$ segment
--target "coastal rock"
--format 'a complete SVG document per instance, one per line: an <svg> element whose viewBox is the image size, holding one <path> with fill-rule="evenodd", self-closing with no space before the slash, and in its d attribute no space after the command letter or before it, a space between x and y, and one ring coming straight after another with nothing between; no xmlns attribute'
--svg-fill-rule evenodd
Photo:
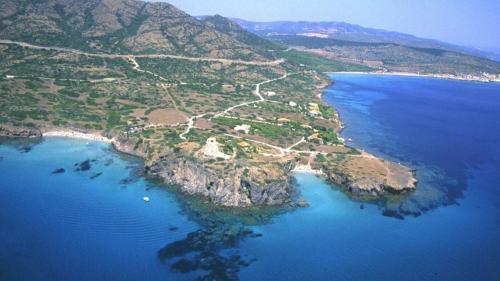
<svg viewBox="0 0 500 281"><path fill-rule="evenodd" d="M323 167L328 179L346 189L349 193L359 196L370 196L379 197L386 193L395 194L412 190L416 188L417 181L413 171L407 167L365 153L361 155L355 155L348 157L335 167Z"/></svg>
<svg viewBox="0 0 500 281"><path fill-rule="evenodd" d="M143 158L146 158L146 150L142 142L138 138L130 137L122 135L116 136L109 135L108 137L113 139L113 140L112 144L115 149L123 153Z"/></svg>
<svg viewBox="0 0 500 281"><path fill-rule="evenodd" d="M179 185L182 192L189 194L197 194L207 197L211 202L219 205L245 207L256 205L279 205L291 202L291 197L294 192L293 188L288 177L284 180L268 181L262 181L258 179L245 176L245 170L241 168L235 168L228 171L222 175L199 162L195 159L192 159L185 156L173 154L169 154L161 157L151 165L145 167L146 174L157 178L167 183Z"/></svg>
<svg viewBox="0 0 500 281"><path fill-rule="evenodd" d="M42 135L41 131L39 129L35 128L22 127L16 126L4 125L0 125L0 136L7 137L18 138L16 137L30 138L41 137Z"/></svg>

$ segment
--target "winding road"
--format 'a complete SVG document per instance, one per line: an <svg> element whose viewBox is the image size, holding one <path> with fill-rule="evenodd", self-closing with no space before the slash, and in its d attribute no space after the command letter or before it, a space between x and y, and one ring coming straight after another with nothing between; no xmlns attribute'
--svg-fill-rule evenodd
<svg viewBox="0 0 500 281"><path fill-rule="evenodd" d="M254 65L259 66L273 66L281 64L285 62L284 58L272 61L248 61L228 59L219 58L203 57L191 57L175 55L161 54L114 54L94 53L90 53L74 49L50 46L43 46L35 45L30 43L0 39L0 44L9 45L15 45L27 48L41 50L48 50L72 53L74 54L92 57L109 58L120 58L124 59L139 58L166 58L199 62L199 61L218 62L229 64Z"/></svg>

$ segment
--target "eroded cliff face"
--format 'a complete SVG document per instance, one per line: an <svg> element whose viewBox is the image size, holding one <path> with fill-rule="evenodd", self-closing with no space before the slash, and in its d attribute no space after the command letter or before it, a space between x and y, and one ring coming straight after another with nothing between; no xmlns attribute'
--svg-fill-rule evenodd
<svg viewBox="0 0 500 281"><path fill-rule="evenodd" d="M225 206L244 207L259 205L280 205L292 203L292 196L296 192L288 176L280 179L271 181L266 179L263 174L261 179L255 174L255 170L251 172L244 168L231 168L225 171L215 170L201 163L196 159L191 158L178 154L172 153L161 157L151 165L145 167L145 171L147 175L157 178L166 183L175 184L184 192L188 194L197 194L207 197L212 203ZM283 167L283 169L289 170L289 167Z"/></svg>
<svg viewBox="0 0 500 281"><path fill-rule="evenodd" d="M112 145L118 151L124 153L142 158L147 160L147 156L146 149L144 146L144 144L137 139L128 137L123 135L119 135L115 136L111 134L105 136L113 140Z"/></svg>

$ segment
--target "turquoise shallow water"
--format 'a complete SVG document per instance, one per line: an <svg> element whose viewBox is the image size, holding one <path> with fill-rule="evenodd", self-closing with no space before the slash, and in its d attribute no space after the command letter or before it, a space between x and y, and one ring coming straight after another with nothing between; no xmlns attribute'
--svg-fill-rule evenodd
<svg viewBox="0 0 500 281"><path fill-rule="evenodd" d="M500 124L500 93L498 85L396 77L335 75L336 83L325 94L325 100L336 105L347 126L343 137L354 139L351 144L418 168L426 178L418 188L425 190L438 190L443 197L418 217L408 216L403 220L382 216L383 204L355 202L320 178L304 174L296 174L298 187L311 207L277 215L268 223L245 225L234 219L213 218L202 209L192 212L175 193L135 175L141 163L135 159L119 155L104 144L76 140L53 138L37 144L2 144L0 148L0 280L189 280L203 276L218 280L240 279L245 280L500 280L500 167ZM83 161L89 160L90 170L75 171ZM65 173L52 174L58 168L65 168ZM150 204L143 201L144 195L151 198Z"/></svg>
<svg viewBox="0 0 500 281"><path fill-rule="evenodd" d="M0 280L152 280L185 278L170 271L157 258L157 251L169 243L182 238L198 226L179 213L180 209L172 195L132 175L139 164L138 160L122 158L104 144L68 139L50 139L32 147L31 151L25 152L18 146L1 145L0 149L2 178L0 185ZM76 173L74 164L88 159L93 160L90 170ZM57 168L64 168L67 172L59 174L51 174ZM143 196L150 196L151 202L146 204L143 200ZM131 175L138 180L129 183ZM102 172L101 176L90 178ZM175 231L169 229L177 227Z"/></svg>

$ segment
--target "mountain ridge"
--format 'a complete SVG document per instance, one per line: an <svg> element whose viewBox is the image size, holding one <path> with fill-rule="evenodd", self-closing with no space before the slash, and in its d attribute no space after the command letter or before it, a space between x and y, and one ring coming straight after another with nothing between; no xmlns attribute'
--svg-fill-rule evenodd
<svg viewBox="0 0 500 281"><path fill-rule="evenodd" d="M378 43L392 43L425 48L439 48L457 52L461 52L470 55L485 57L491 59L495 57L494 53L471 47L454 44L435 39L422 38L411 34L400 32L376 28L365 27L361 25L338 21L272 21L266 22L250 21L238 18L229 18L244 28L255 33L266 37L277 33L283 35L296 35L300 33L312 32L321 34L328 35L328 38L351 41Z"/></svg>
<svg viewBox="0 0 500 281"><path fill-rule="evenodd" d="M0 4L0 38L15 41L21 41L34 44L76 48L88 51L141 54L160 52L166 54L192 56L204 56L216 58L255 60L262 60L269 55L264 52L256 53L251 47L227 34L214 29L170 4L163 2L147 2L132 0L65 0L29 1L3 0Z"/></svg>

